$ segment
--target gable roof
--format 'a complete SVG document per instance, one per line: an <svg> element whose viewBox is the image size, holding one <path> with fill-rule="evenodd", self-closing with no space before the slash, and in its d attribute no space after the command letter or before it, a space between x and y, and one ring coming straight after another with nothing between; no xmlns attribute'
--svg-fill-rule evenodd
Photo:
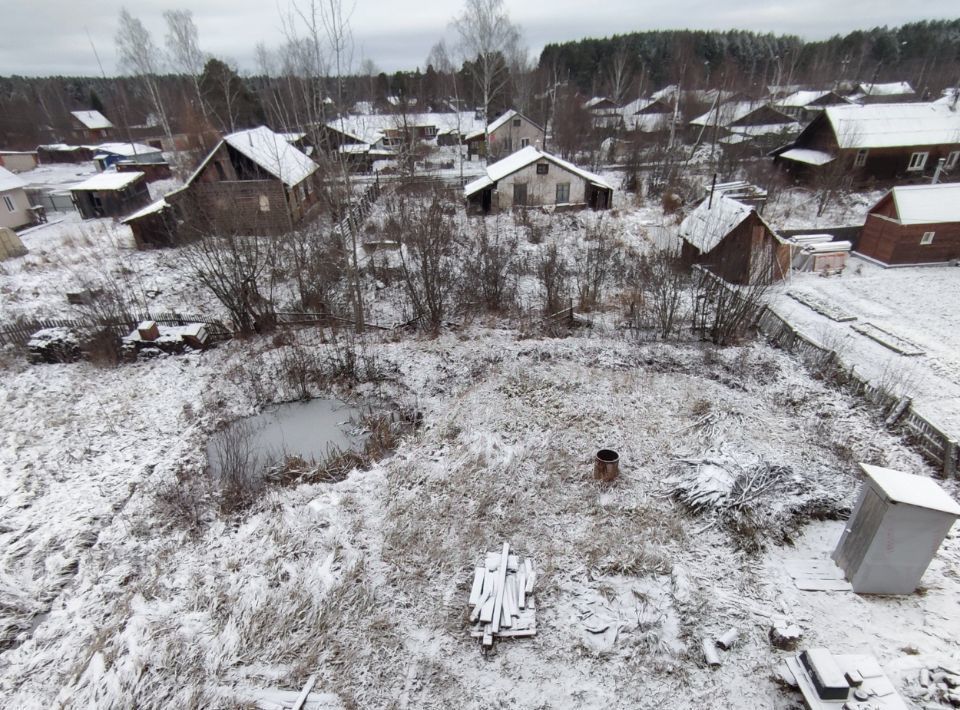
<svg viewBox="0 0 960 710"><path fill-rule="evenodd" d="M727 127L744 121L753 114L757 113L769 117L762 125L787 125L797 123L794 118L776 110L766 102L746 101L742 102L729 102L720 104L718 108L714 108L691 121L690 125L711 127L716 125Z"/></svg>
<svg viewBox="0 0 960 710"><path fill-rule="evenodd" d="M451 112L388 114L345 114L326 123L325 126L361 143L375 144L384 138L388 131L422 126L434 126L438 135L448 134L459 130L466 134L479 129L482 134L483 120L477 119L473 111Z"/></svg>
<svg viewBox="0 0 960 710"><path fill-rule="evenodd" d="M794 108L802 108L813 105L831 97L835 99L834 104L850 104L849 100L830 90L800 90L774 102L775 106L780 106Z"/></svg>
<svg viewBox="0 0 960 710"><path fill-rule="evenodd" d="M95 110L82 110L78 111L72 111L71 115L81 123L85 128L93 130L113 128L113 124L101 113Z"/></svg>
<svg viewBox="0 0 960 710"><path fill-rule="evenodd" d="M281 135L264 126L237 132L224 137L222 142L226 143L289 187L297 185L317 170L319 166L304 153L292 145Z"/></svg>
<svg viewBox="0 0 960 710"><path fill-rule="evenodd" d="M834 106L825 108L823 115L832 127L840 149L855 149L918 146L949 144L960 144L960 111L952 110L949 105L929 103L891 103L881 104Z"/></svg>
<svg viewBox="0 0 960 710"><path fill-rule="evenodd" d="M528 146L488 166L486 170L487 174L467 184L464 188L464 194L468 197L484 189L493 185L500 180L542 159L546 160L602 188L613 189L607 182L597 175L584 170L551 154L544 152L533 146Z"/></svg>
<svg viewBox="0 0 960 710"><path fill-rule="evenodd" d="M132 157L138 155L161 153L161 149L156 148L148 145L128 142L110 142L97 145L85 146L95 152L106 153L128 157Z"/></svg>
<svg viewBox="0 0 960 710"><path fill-rule="evenodd" d="M544 130L540 126L525 116L514 109L510 109L502 115L490 123L486 128L486 133L492 133L504 125L511 119L517 117L522 118L533 125L540 130Z"/></svg>
<svg viewBox="0 0 960 710"><path fill-rule="evenodd" d="M905 225L946 223L953 222L960 223L960 183L947 183L943 184L906 186L898 186L889 191L877 204L884 201L889 196L893 200L900 223Z"/></svg>
<svg viewBox="0 0 960 710"><path fill-rule="evenodd" d="M707 254L719 245L726 236L756 211L754 207L727 196L721 192L714 194L713 199L705 198L681 223L679 233L682 238L693 246L702 254ZM782 241L775 231L768 226L758 214L760 221L778 241Z"/></svg>
<svg viewBox="0 0 960 710"><path fill-rule="evenodd" d="M27 183L23 180L5 168L0 165L0 192L18 189L26 187Z"/></svg>

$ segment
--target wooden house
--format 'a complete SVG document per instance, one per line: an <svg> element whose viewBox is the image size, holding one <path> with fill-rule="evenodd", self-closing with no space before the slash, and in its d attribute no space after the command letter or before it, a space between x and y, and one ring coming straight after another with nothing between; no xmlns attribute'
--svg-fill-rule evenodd
<svg viewBox="0 0 960 710"><path fill-rule="evenodd" d="M934 171L940 158L946 159L945 169L952 170L960 161L960 112L945 104L927 103L889 104L829 106L804 129L793 143L774 151L775 161L798 179L813 179L832 175L841 176L852 184L863 184L872 180L893 181L920 180Z"/></svg>
<svg viewBox="0 0 960 710"><path fill-rule="evenodd" d="M114 126L103 114L95 110L71 111L71 125L73 138L80 142L95 143L109 139L112 133Z"/></svg>
<svg viewBox="0 0 960 710"><path fill-rule="evenodd" d="M32 219L29 210L30 206L24 189L28 184L5 168L0 167L0 227L15 229L31 223Z"/></svg>
<svg viewBox="0 0 960 710"><path fill-rule="evenodd" d="M76 146L59 143L56 144L46 144L37 146L37 157L40 164L63 163L78 163L92 161L94 152L89 146Z"/></svg>
<svg viewBox="0 0 960 710"><path fill-rule="evenodd" d="M594 128L602 129L615 130L622 128L624 124L624 120L620 106L614 101L607 97L594 97L583 103L583 108L587 110L591 116L591 122Z"/></svg>
<svg viewBox="0 0 960 710"><path fill-rule="evenodd" d="M800 131L800 126L797 120L767 103L750 101L734 101L716 104L712 109L690 121L690 126L697 135L710 135L715 129L723 137L734 137L738 142L744 140L771 139L782 142Z"/></svg>
<svg viewBox="0 0 960 710"><path fill-rule="evenodd" d="M318 166L304 153L293 146L280 134L263 126L226 135L208 155L180 189L167 195L166 199L175 207L185 227L199 232L224 231L242 234L276 234L291 231L316 215L319 205Z"/></svg>
<svg viewBox="0 0 960 710"><path fill-rule="evenodd" d="M141 250L152 248L175 246L179 243L179 227L176 213L166 198L162 198L123 218L121 222L130 227L137 247Z"/></svg>
<svg viewBox="0 0 960 710"><path fill-rule="evenodd" d="M542 149L544 142L544 129L512 108L483 128L479 128L464 136L468 146L468 154L486 156L490 158L502 158L529 146Z"/></svg>
<svg viewBox="0 0 960 710"><path fill-rule="evenodd" d="M815 90L799 90L775 101L773 105L778 110L792 117L802 124L807 124L829 106L851 104L850 100L833 91Z"/></svg>
<svg viewBox="0 0 960 710"><path fill-rule="evenodd" d="M931 185L897 186L890 190L869 210L857 247L858 253L888 265L901 264L922 264L960 260L960 183Z"/></svg>
<svg viewBox="0 0 960 710"><path fill-rule="evenodd" d="M112 172L104 172L96 175L70 188L71 197L78 211L84 219L111 217L121 217L149 203L150 198L144 174L139 172L122 173Z"/></svg>
<svg viewBox="0 0 960 710"><path fill-rule="evenodd" d="M891 103L901 103L911 101L916 98L916 94L909 82L899 81L884 83L868 83L862 82L855 85L849 95L851 101L862 104Z"/></svg>
<svg viewBox="0 0 960 710"><path fill-rule="evenodd" d="M621 110L624 128L629 131L635 131L641 133L659 133L669 130L673 119L674 107L667 98L641 98L626 104Z"/></svg>
<svg viewBox="0 0 960 710"><path fill-rule="evenodd" d="M485 213L514 208L532 207L608 209L612 203L613 188L603 179L553 155L546 153L531 145L487 167L485 175L467 184L463 190L469 206Z"/></svg>
<svg viewBox="0 0 960 710"><path fill-rule="evenodd" d="M98 170L105 170L121 162L144 163L161 163L165 162L161 149L150 145L131 142L109 142L90 147L93 151L93 160Z"/></svg>
<svg viewBox="0 0 960 710"><path fill-rule="evenodd" d="M790 272L791 246L765 222L754 207L715 191L711 197L707 197L680 225L680 235L682 239L681 258L689 265L700 264L729 283L742 284L764 281L780 281Z"/></svg>

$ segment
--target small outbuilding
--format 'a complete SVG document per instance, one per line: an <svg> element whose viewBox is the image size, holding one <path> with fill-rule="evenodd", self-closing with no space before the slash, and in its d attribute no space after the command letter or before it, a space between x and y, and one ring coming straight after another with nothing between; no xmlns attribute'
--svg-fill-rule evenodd
<svg viewBox="0 0 960 710"><path fill-rule="evenodd" d="M98 174L70 188L71 196L76 207L84 219L111 217L121 217L148 204L151 201L143 172L118 173L113 171Z"/></svg>
<svg viewBox="0 0 960 710"><path fill-rule="evenodd" d="M121 222L130 227L137 247L141 250L155 248L175 246L178 242L179 225L173 209L164 197L123 218Z"/></svg>
<svg viewBox="0 0 960 710"><path fill-rule="evenodd" d="M888 192L869 210L857 247L858 253L887 265L924 264L960 260L960 183L941 184L895 187Z"/></svg>
<svg viewBox="0 0 960 710"><path fill-rule="evenodd" d="M6 227L12 229L16 229L32 222L32 218L29 211L30 206L25 192L26 182L5 168L0 167L0 227Z"/></svg>
<svg viewBox="0 0 960 710"><path fill-rule="evenodd" d="M37 167L38 164L37 151L22 151L0 150L0 167L3 167L14 173L29 171Z"/></svg>
<svg viewBox="0 0 960 710"><path fill-rule="evenodd" d="M600 177L533 146L528 146L487 167L485 175L467 184L463 191L470 206L485 213L520 207L589 208L599 210L608 209L612 204L613 188Z"/></svg>
<svg viewBox="0 0 960 710"><path fill-rule="evenodd" d="M832 556L858 594L910 594L916 590L926 569L955 521L960 515L960 506L931 478L861 463L861 468L866 477L856 504Z"/></svg>

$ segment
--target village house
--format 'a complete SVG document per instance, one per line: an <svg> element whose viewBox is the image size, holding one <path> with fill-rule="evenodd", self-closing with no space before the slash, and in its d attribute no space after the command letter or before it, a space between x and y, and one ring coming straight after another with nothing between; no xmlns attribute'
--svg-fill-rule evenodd
<svg viewBox="0 0 960 710"><path fill-rule="evenodd" d="M949 105L929 103L829 106L805 128L793 143L774 151L775 162L798 178L815 178L819 175L835 174L854 184L862 184L872 180L919 180L935 171L940 157L945 160L944 170L953 170L960 160L960 112Z"/></svg>
<svg viewBox="0 0 960 710"><path fill-rule="evenodd" d="M94 110L71 111L72 125L72 137L79 142L95 143L110 139L114 126L101 112Z"/></svg>
<svg viewBox="0 0 960 710"><path fill-rule="evenodd" d="M642 133L657 133L670 130L674 112L674 106L665 98L641 98L628 103L620 110L623 120L623 125L626 130Z"/></svg>
<svg viewBox="0 0 960 710"><path fill-rule="evenodd" d="M862 104L889 103L899 103L908 102L916 98L916 94L912 86L906 81L884 83L859 83L854 86L849 96L850 101Z"/></svg>
<svg viewBox="0 0 960 710"><path fill-rule="evenodd" d="M34 169L38 164L37 151L18 151L0 150L0 166L14 173L24 172Z"/></svg>
<svg viewBox="0 0 960 710"><path fill-rule="evenodd" d="M466 136L469 155L487 156L491 158L500 158L526 147L543 148L544 136L543 128L512 108L483 128L479 128Z"/></svg>
<svg viewBox="0 0 960 710"><path fill-rule="evenodd" d="M801 123L805 125L822 112L825 107L829 106L851 104L850 100L833 91L813 90L799 90L772 103L776 109L792 117Z"/></svg>
<svg viewBox="0 0 960 710"><path fill-rule="evenodd" d="M226 135L188 179L183 187L166 196L166 200L178 210L180 218L187 227L199 232L225 231L243 234L275 234L289 231L315 216L319 205L318 165L279 134L264 126Z"/></svg>
<svg viewBox="0 0 960 710"><path fill-rule="evenodd" d="M109 142L93 146L88 146L93 152L93 160L98 170L103 171L121 162L144 163L165 163L161 149L150 145L127 142Z"/></svg>
<svg viewBox="0 0 960 710"><path fill-rule="evenodd" d="M139 172L122 173L108 172L98 174L70 188L71 197L78 211L84 219L111 217L121 217L149 203L150 198L144 174Z"/></svg>
<svg viewBox="0 0 960 710"><path fill-rule="evenodd" d="M922 264L960 260L960 183L931 185L897 186L888 192L869 210L857 247L858 253L887 265Z"/></svg>
<svg viewBox="0 0 960 710"><path fill-rule="evenodd" d="M624 121L620 106L610 98L606 97L594 97L584 103L583 106L591 115L591 121L594 128L611 129L615 130L623 127Z"/></svg>
<svg viewBox="0 0 960 710"><path fill-rule="evenodd" d="M768 103L748 101L734 101L716 105L712 109L690 121L690 125L699 136L714 129L719 129L723 137L735 136L739 139L752 139L772 137L777 139L794 135L801 129L796 119L776 109Z"/></svg>
<svg viewBox="0 0 960 710"><path fill-rule="evenodd" d="M613 188L603 179L570 163L530 145L499 161L488 166L485 175L467 184L464 189L468 205L485 213L521 207L539 207L608 209L612 203Z"/></svg>
<svg viewBox="0 0 960 710"><path fill-rule="evenodd" d="M24 189L27 183L5 168L0 167L0 203L0 227L15 229L31 223L32 218L28 208L30 206Z"/></svg>
<svg viewBox="0 0 960 710"><path fill-rule="evenodd" d="M754 207L716 191L691 212L680 225L681 258L688 265L700 264L729 283L744 284L759 281L780 281L790 272L791 248L763 219Z"/></svg>
<svg viewBox="0 0 960 710"><path fill-rule="evenodd" d="M45 144L37 146L37 156L39 163L44 165L58 163L80 163L90 161L93 159L94 150L86 146L76 146L59 143L55 144Z"/></svg>

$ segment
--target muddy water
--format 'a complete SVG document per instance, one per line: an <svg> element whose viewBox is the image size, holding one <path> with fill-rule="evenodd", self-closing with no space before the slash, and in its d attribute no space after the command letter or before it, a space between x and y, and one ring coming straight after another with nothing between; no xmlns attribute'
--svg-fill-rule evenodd
<svg viewBox="0 0 960 710"><path fill-rule="evenodd" d="M355 449L362 445L364 436L358 431L356 423L360 419L361 411L335 399L317 399L273 405L258 415L237 421L212 437L207 446L208 460L212 474L218 475L224 467L236 466L238 459L246 462L245 468L258 469L280 462L287 456L298 456L309 462L323 460L332 449L346 450Z"/></svg>

